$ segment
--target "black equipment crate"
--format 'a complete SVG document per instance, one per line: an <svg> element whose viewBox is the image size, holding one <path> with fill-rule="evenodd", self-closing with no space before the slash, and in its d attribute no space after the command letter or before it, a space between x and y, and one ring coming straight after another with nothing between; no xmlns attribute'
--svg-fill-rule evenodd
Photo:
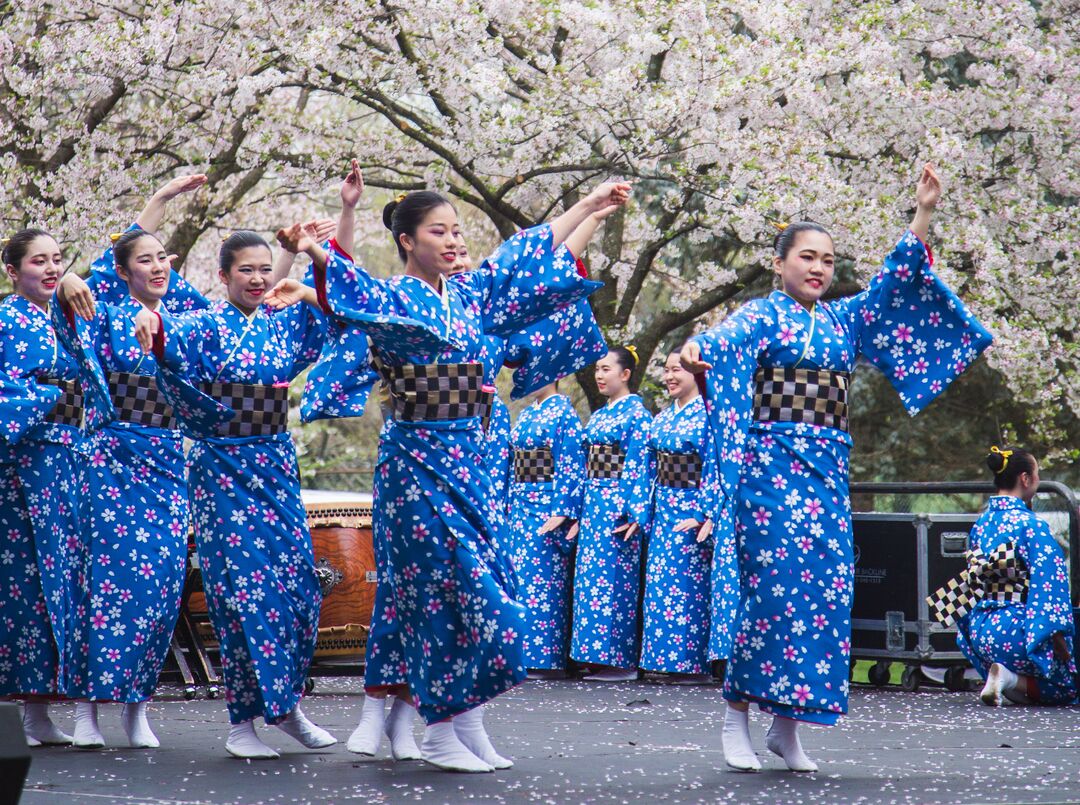
<svg viewBox="0 0 1080 805"><path fill-rule="evenodd" d="M890 662L906 663L902 686L913 691L920 684L920 667L946 668L945 683L950 689L963 689L966 660L956 645L956 627L945 628L932 616L926 598L965 568L969 533L979 513L905 513L853 511L854 561L854 594L852 610L852 660L877 660L870 672L870 681L878 686L887 682ZM1080 565L1077 546L1080 535L1076 500L1068 486L1050 481L1043 481L1033 509L1052 522L1052 531L1066 539L1069 547L1071 596L1075 606L1080 588ZM851 495L991 495L996 490L988 483L877 483L851 484Z"/></svg>

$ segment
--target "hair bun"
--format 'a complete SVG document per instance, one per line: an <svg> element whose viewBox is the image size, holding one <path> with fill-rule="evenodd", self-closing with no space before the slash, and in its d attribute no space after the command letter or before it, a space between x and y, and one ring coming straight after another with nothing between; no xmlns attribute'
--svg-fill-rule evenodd
<svg viewBox="0 0 1080 805"><path fill-rule="evenodd" d="M382 220L385 226L388 230L393 231L392 222L393 214L400 202L397 198L384 206L382 213Z"/></svg>
<svg viewBox="0 0 1080 805"><path fill-rule="evenodd" d="M1003 450L995 445L990 450L986 458L986 462L989 469L996 475L1000 475L1008 466L1010 457L1014 454L1012 450Z"/></svg>

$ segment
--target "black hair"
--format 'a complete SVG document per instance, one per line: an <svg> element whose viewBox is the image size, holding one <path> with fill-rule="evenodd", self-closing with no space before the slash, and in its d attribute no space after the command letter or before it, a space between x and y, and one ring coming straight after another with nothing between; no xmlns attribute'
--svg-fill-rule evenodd
<svg viewBox="0 0 1080 805"><path fill-rule="evenodd" d="M635 348L624 346L611 347L610 352L616 356L616 360L622 370L629 370L632 375L638 364L638 358Z"/></svg>
<svg viewBox="0 0 1080 805"><path fill-rule="evenodd" d="M19 268L29 249L30 244L38 237L52 237L49 233L39 228L27 228L17 232L4 243L1 258L4 265L12 265Z"/></svg>
<svg viewBox="0 0 1080 805"><path fill-rule="evenodd" d="M246 248L260 246L270 249L268 242L259 234L250 230L237 230L224 239L219 250L219 269L227 273L230 271L235 261L236 252Z"/></svg>
<svg viewBox="0 0 1080 805"><path fill-rule="evenodd" d="M114 263L119 268L130 270L128 264L136 243L143 237L148 236L161 243L160 239L152 233L142 229L131 229L123 233L113 244Z"/></svg>
<svg viewBox="0 0 1080 805"><path fill-rule="evenodd" d="M1006 490L1015 488L1020 475L1024 473L1034 473L1036 466L1036 460L1030 452L1018 447L1007 447L1002 449L995 447L986 455L986 464L994 476L993 481L997 490Z"/></svg>
<svg viewBox="0 0 1080 805"><path fill-rule="evenodd" d="M404 263L407 259L407 254L401 243L401 235L405 234L414 237L422 221L431 210L444 205L453 206L447 198L434 191L415 191L387 204L383 209L382 218L384 225L391 231L400 258Z"/></svg>
<svg viewBox="0 0 1080 805"><path fill-rule="evenodd" d="M788 255L794 244L799 233L811 231L823 233L832 239L831 233L822 225L812 221L801 221L788 225L775 236L773 243L774 254L784 260Z"/></svg>

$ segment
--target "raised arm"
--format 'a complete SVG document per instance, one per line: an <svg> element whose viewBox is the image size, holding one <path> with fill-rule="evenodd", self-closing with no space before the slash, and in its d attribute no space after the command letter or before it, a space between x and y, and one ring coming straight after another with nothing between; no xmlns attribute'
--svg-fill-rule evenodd
<svg viewBox="0 0 1080 805"><path fill-rule="evenodd" d="M941 196L942 188L940 180L936 173L932 164L928 163L923 167L917 186L916 193L917 208L910 226L910 231L925 244L928 240L929 223L933 212Z"/></svg>
<svg viewBox="0 0 1080 805"><path fill-rule="evenodd" d="M135 221L136 225L149 232L155 232L163 220L166 207L169 201L184 193L191 192L204 185L207 181L207 176L203 174L180 175L171 180L161 187L151 196Z"/></svg>
<svg viewBox="0 0 1080 805"><path fill-rule="evenodd" d="M624 182L608 182L600 185L566 211L552 220L550 224L552 235L553 247L560 245L593 214L612 208L617 208L626 204L630 196L631 184ZM610 214L613 209L605 213Z"/></svg>
<svg viewBox="0 0 1080 805"><path fill-rule="evenodd" d="M342 207L337 226L335 241L342 251L347 255L352 255L355 227L355 210L364 189L364 184L358 161L354 158L351 162L350 170L342 184L340 191Z"/></svg>
<svg viewBox="0 0 1080 805"><path fill-rule="evenodd" d="M565 241L566 246L574 257L580 258L601 222L618 209L620 205L612 204L587 216L585 220L572 231Z"/></svg>

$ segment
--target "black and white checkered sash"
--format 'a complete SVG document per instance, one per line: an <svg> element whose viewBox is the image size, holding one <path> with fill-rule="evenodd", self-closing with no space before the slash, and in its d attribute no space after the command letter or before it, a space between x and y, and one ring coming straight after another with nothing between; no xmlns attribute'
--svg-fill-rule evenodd
<svg viewBox="0 0 1080 805"><path fill-rule="evenodd" d="M178 427L171 407L160 392L154 376L120 372L113 372L108 375L109 392L119 420L141 426L173 430Z"/></svg>
<svg viewBox="0 0 1080 805"><path fill-rule="evenodd" d="M554 480L555 468L553 455L550 448L546 446L532 449L514 449L514 478L517 483L546 483Z"/></svg>
<svg viewBox="0 0 1080 805"><path fill-rule="evenodd" d="M82 388L79 382L75 380L62 380L50 377L40 379L41 384L55 386L61 389L61 394L55 406L44 419L44 423L77 427L81 427L84 409Z"/></svg>
<svg viewBox="0 0 1080 805"><path fill-rule="evenodd" d="M702 474L702 458L696 453L677 453L657 451L657 483L662 486L673 488L696 488L700 486Z"/></svg>
<svg viewBox="0 0 1080 805"><path fill-rule="evenodd" d="M253 385L230 382L208 382L200 384L199 390L237 412L231 421L218 426L216 435L221 437L236 438L277 435L288 431L288 385Z"/></svg>
<svg viewBox="0 0 1080 805"><path fill-rule="evenodd" d="M1027 568L1018 556L1012 543L1004 543L986 554L977 549L967 552L968 568L952 579L926 599L932 614L946 627L951 626L970 611L981 599L994 600L1005 603L1022 603L1026 601L1029 579Z"/></svg>
<svg viewBox="0 0 1080 805"><path fill-rule="evenodd" d="M483 429L486 433L489 429L494 406L495 392L494 388L482 388L481 393L480 413Z"/></svg>
<svg viewBox="0 0 1080 805"><path fill-rule="evenodd" d="M625 455L620 445L614 444L590 444L587 460L587 476L591 479L620 479L625 459Z"/></svg>
<svg viewBox="0 0 1080 805"><path fill-rule="evenodd" d="M846 432L848 428L848 409L847 398L850 381L850 373L788 367L764 367L758 369L755 378L754 406L756 420L766 422L791 422L838 429Z"/></svg>
<svg viewBox="0 0 1080 805"><path fill-rule="evenodd" d="M490 416L494 392L484 390L484 365L477 362L448 364L408 364L401 366L388 366L378 360L372 361L389 388L394 419L406 421L438 421Z"/></svg>

